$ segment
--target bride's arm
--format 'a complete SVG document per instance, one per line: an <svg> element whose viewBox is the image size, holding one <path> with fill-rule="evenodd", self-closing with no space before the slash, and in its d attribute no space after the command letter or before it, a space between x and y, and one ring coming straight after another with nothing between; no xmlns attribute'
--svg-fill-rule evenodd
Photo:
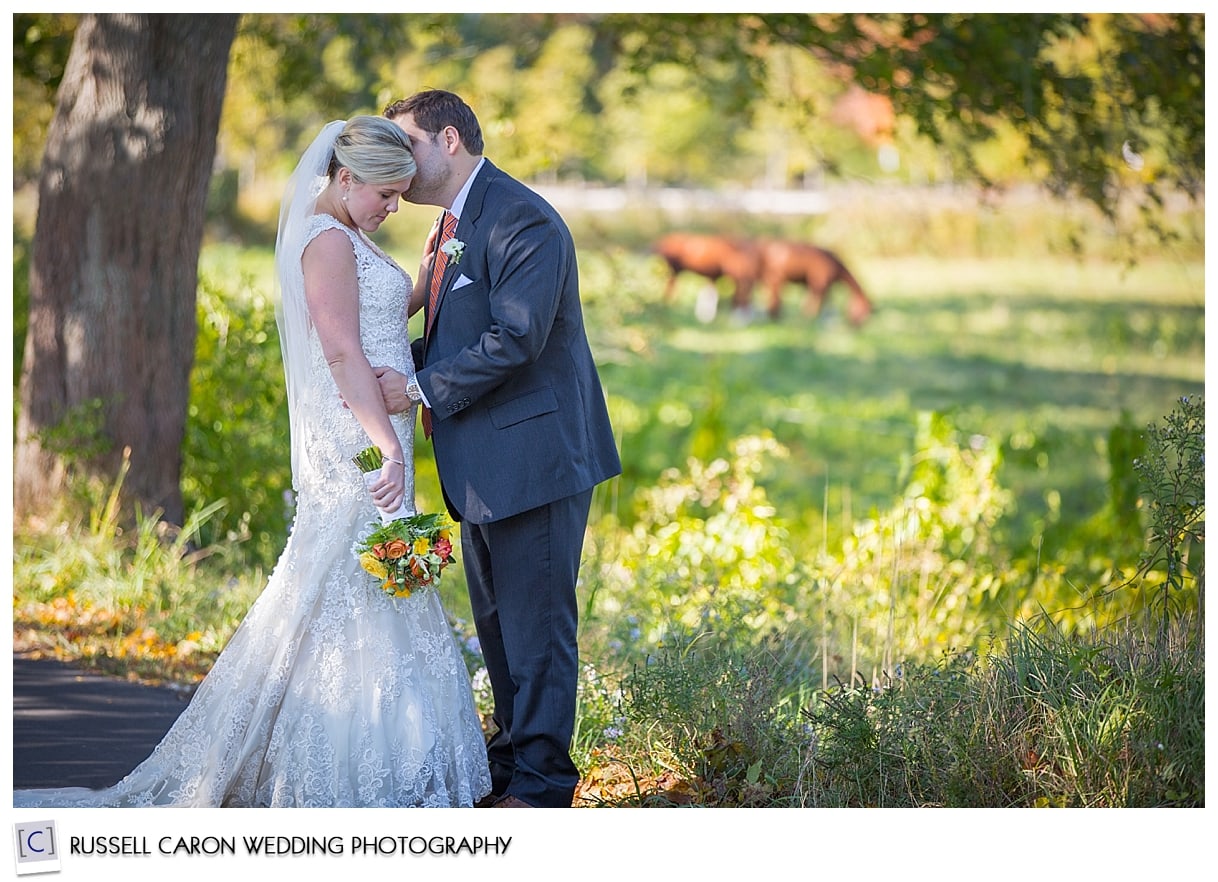
<svg viewBox="0 0 1218 882"><path fill-rule="evenodd" d="M367 433L372 443L379 447L387 461L381 479L369 489L378 508L394 510L402 503L405 489L405 460L400 441L390 421L375 374L362 348L359 333L359 295L354 254L350 240L340 230L327 230L316 237L304 250L302 265L309 316L317 332L322 349L343 400Z"/></svg>
<svg viewBox="0 0 1218 882"><path fill-rule="evenodd" d="M425 265L420 267L420 273L417 280L413 286L407 308L407 318L413 316L417 311L423 307L428 286L424 280L426 278L423 274L425 270Z"/></svg>

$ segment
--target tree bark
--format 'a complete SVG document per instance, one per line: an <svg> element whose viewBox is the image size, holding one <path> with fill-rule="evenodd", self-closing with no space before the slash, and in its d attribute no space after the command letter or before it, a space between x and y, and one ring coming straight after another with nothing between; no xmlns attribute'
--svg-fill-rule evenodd
<svg viewBox="0 0 1218 882"><path fill-rule="evenodd" d="M29 324L19 389L20 406L14 454L14 515L19 518L51 510L75 481L94 476L110 484L117 479L126 450L131 462L121 493L129 511L133 502L173 523L182 524L181 456L196 335L197 266L231 45L238 15L168 15L100 14L82 16L59 93L40 173L39 202L31 262Z"/></svg>

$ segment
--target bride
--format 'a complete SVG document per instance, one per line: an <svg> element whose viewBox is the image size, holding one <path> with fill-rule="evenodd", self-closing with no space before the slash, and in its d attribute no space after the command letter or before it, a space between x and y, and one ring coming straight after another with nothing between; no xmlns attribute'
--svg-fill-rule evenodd
<svg viewBox="0 0 1218 882"><path fill-rule="evenodd" d="M272 806L327 807L470 806L491 790L484 742L464 662L434 588L395 600L361 568L351 548L381 511L414 513L413 444L415 413L387 414L371 364L386 365L414 376L405 321L423 302L408 276L368 238L397 207L416 170L408 139L394 123L380 117L364 116L328 124L306 151L289 183L280 217L276 262L281 301L278 317L289 401L292 474L299 504L290 537L263 591L172 728L144 762L109 789L61 788L15 792L14 806ZM373 443L386 457L380 478L368 487L351 457Z"/></svg>

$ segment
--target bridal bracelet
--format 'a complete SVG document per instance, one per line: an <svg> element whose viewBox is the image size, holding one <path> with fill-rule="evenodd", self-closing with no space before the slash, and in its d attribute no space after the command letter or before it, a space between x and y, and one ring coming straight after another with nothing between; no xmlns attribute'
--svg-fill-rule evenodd
<svg viewBox="0 0 1218 882"><path fill-rule="evenodd" d="M401 460L395 459L391 457L386 456L382 458L388 462L392 462L403 466L404 468L405 463Z"/></svg>

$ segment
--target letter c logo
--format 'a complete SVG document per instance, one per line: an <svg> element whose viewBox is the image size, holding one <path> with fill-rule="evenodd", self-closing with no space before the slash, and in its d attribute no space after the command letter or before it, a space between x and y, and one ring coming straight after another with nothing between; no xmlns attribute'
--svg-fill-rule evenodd
<svg viewBox="0 0 1218 882"><path fill-rule="evenodd" d="M26 838L26 846L31 852L38 853L43 853L46 849L35 846L33 841L35 836L42 836L46 832L43 830L34 830L29 833Z"/></svg>

